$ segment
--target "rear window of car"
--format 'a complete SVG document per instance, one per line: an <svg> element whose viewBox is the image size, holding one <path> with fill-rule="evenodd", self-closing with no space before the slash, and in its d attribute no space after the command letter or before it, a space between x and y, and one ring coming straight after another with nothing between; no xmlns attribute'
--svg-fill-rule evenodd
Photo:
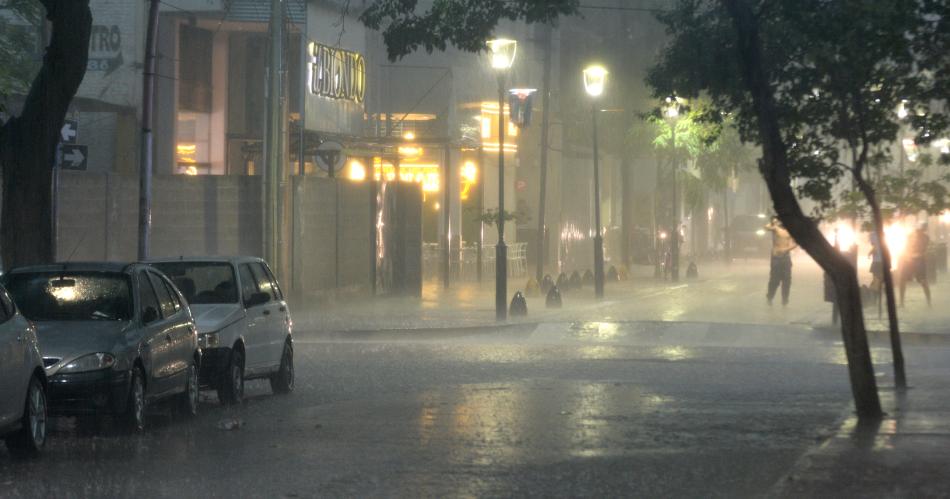
<svg viewBox="0 0 950 499"><path fill-rule="evenodd" d="M132 316L132 297L129 277L123 273L100 272L66 272L62 273L40 272L36 273L15 273L6 275L6 287L24 316L35 321L131 320Z"/></svg>
<svg viewBox="0 0 950 499"><path fill-rule="evenodd" d="M170 278L189 304L221 304L238 302L238 295L233 268L228 262L166 262L152 264Z"/></svg>

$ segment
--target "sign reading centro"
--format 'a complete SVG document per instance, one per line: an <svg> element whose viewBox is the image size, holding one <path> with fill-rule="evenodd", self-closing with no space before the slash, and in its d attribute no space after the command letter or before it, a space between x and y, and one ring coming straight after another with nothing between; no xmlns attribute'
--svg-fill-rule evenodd
<svg viewBox="0 0 950 499"><path fill-rule="evenodd" d="M310 42L307 49L308 59L308 84L311 93L319 96L362 103L365 96L365 60L361 54L354 52L322 45L314 42Z"/></svg>

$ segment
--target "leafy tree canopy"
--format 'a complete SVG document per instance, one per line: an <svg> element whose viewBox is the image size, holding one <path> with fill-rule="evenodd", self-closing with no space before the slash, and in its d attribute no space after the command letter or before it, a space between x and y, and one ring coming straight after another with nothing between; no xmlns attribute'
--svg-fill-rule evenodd
<svg viewBox="0 0 950 499"><path fill-rule="evenodd" d="M432 0L426 3L415 0L376 0L360 15L360 20L369 28L382 31L390 60L397 60L421 48L430 53L435 50L445 50L449 44L463 51L476 52L484 50L486 41L490 39L500 20L521 21L528 23L554 23L559 17L577 14L580 0Z"/></svg>
<svg viewBox="0 0 950 499"><path fill-rule="evenodd" d="M792 178L798 179L798 193L817 202L820 210L834 208L834 188L849 170L862 175L875 150L894 142L902 124L896 112L902 101L912 102L917 110L902 119L914 127L921 142L945 131L946 119L937 88L946 88L948 73L937 71L946 67L947 35L939 31L947 18L934 19L938 10L946 11L945 1L909 2L905 0L760 0L753 2L763 50L762 63L773 93L777 121L788 153ZM758 121L749 92L743 81L734 21L719 0L679 0L670 12L658 14L672 38L647 78L658 98L673 93L687 97L708 96L715 108L730 113L743 141L759 143ZM722 115L709 113L711 120ZM943 49L933 48L941 42Z"/></svg>
<svg viewBox="0 0 950 499"><path fill-rule="evenodd" d="M0 66L0 111L7 97L12 94L25 94L30 81L40 66L39 28L43 19L42 4L34 0L9 0L0 4L0 61L4 61Z"/></svg>

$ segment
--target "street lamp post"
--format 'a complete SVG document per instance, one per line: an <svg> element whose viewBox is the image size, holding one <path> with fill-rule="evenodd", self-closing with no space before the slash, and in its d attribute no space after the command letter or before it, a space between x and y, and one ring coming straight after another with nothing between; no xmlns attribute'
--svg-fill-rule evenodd
<svg viewBox="0 0 950 499"><path fill-rule="evenodd" d="M603 94L606 81L607 72L605 68L596 65L586 68L583 72L583 79L586 92L592 99L593 149L593 169L594 189L593 193L595 221L594 250L594 262L595 296L601 299L604 295L604 255L600 211L600 191L598 141L597 116L599 111L596 99Z"/></svg>
<svg viewBox="0 0 950 499"><path fill-rule="evenodd" d="M667 97L667 107L665 114L670 121L671 133L671 149L673 153L672 184L672 200L673 226L670 233L671 241L671 258L670 267L671 279L674 283L679 281L680 234L677 183L678 166L676 156L676 122L679 116L678 100L674 97Z"/></svg>
<svg viewBox="0 0 950 499"><path fill-rule="evenodd" d="M497 72L498 78L499 134L498 147L498 218L497 222L498 240L496 247L495 267L496 273L496 317L498 321L507 320L507 249L504 238L504 221L505 215L504 204L504 142L506 127L504 115L504 109L506 93L505 77L506 73L512 66L516 55L517 41L507 39L496 39L488 42L489 49L491 53L491 65Z"/></svg>

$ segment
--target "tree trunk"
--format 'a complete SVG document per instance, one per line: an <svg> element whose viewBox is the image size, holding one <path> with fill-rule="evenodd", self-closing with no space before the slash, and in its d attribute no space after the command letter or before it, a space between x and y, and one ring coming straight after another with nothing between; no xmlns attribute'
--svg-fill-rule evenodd
<svg viewBox="0 0 950 499"><path fill-rule="evenodd" d="M86 71L92 19L88 0L44 0L47 16L52 24L52 36L44 58L43 65L32 84L20 115L7 122L0 131L0 158L2 162L3 194L2 216L0 220L0 244L4 269L11 269L18 266L53 262L57 256L53 254L52 183L55 151L70 102L78 90Z"/></svg>
<svg viewBox="0 0 950 499"><path fill-rule="evenodd" d="M889 248L885 240L883 217L874 191L870 184L859 174L855 176L856 181L871 209L874 228L880 247L882 256L881 261L889 325L889 332L891 344L895 383L897 387L902 389L907 387L906 376L899 326L894 288L893 275L891 271L891 260Z"/></svg>
<svg viewBox="0 0 950 499"><path fill-rule="evenodd" d="M773 102L773 92L762 61L761 44L755 18L746 0L721 0L733 19L737 34L737 49L744 81L753 101L763 153L760 169L768 187L777 215L795 240L832 278L840 308L842 332L856 412L860 419L878 419L882 414L865 328L856 271L847 259L827 242L815 223L803 213L791 186L787 150L782 136Z"/></svg>

